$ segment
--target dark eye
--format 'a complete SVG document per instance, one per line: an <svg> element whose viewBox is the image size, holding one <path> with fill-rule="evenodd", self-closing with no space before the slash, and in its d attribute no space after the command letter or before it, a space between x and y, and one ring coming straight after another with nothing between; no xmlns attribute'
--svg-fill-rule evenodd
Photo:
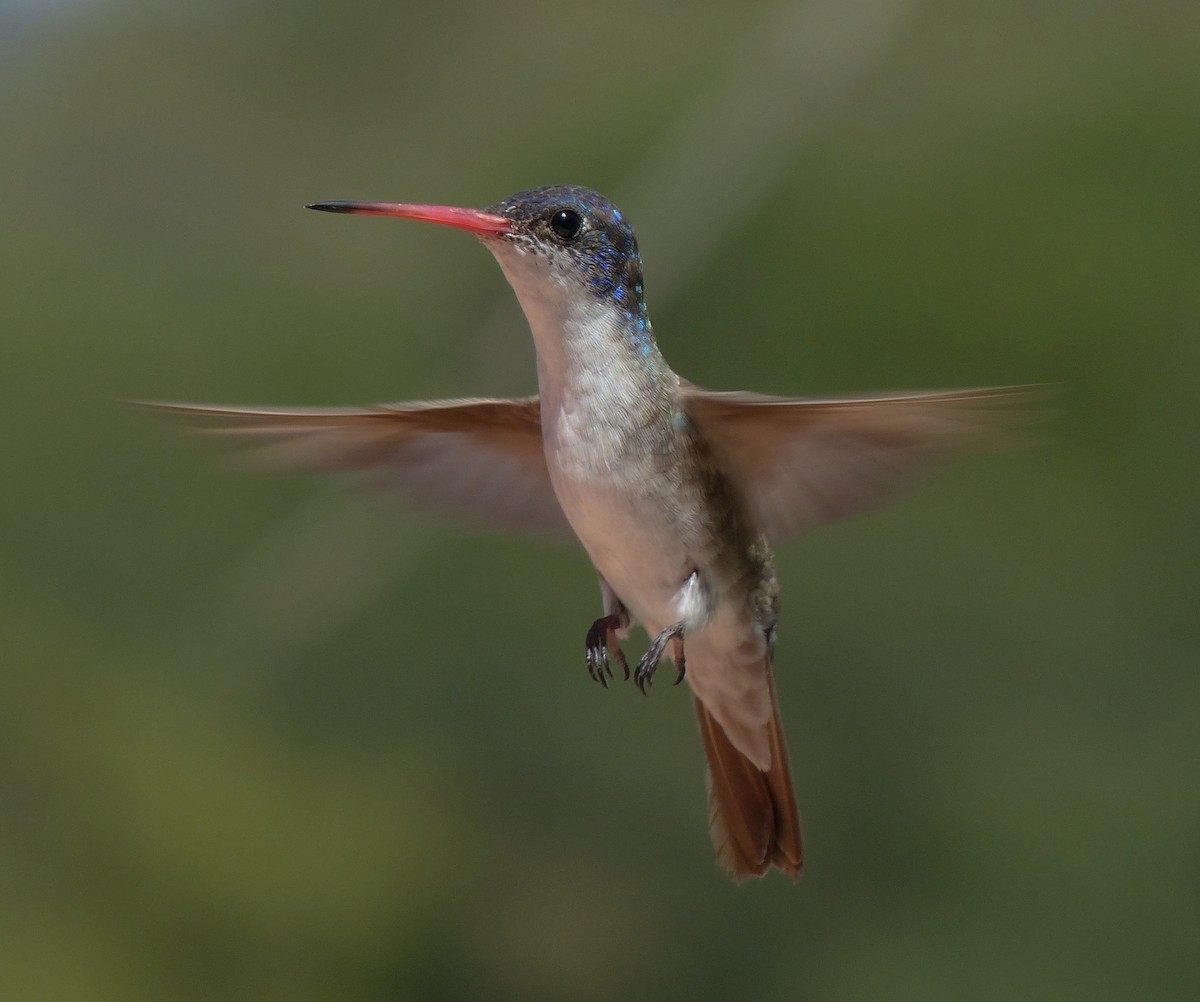
<svg viewBox="0 0 1200 1002"><path fill-rule="evenodd" d="M578 236L583 227L583 220L580 214L571 209L560 209L551 217L550 226L554 233L563 240L571 240Z"/></svg>

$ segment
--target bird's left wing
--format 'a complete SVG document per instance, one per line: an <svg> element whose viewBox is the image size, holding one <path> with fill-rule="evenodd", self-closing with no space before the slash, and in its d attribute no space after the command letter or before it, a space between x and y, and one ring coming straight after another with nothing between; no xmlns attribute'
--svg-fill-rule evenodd
<svg viewBox="0 0 1200 1002"><path fill-rule="evenodd" d="M918 393L860 399L788 399L745 393L712 392L685 384L685 410L715 450L722 467L730 471L757 526L774 540L783 539L836 519L856 514L883 502L918 470L957 451L1002 440L1004 429L1026 414L1030 401L1045 392L1041 387L1007 387L932 393Z"/></svg>
<svg viewBox="0 0 1200 1002"><path fill-rule="evenodd" d="M259 454L271 465L286 468L361 474L369 483L400 490L435 511L461 516L486 527L564 533L571 532L552 488L543 453L538 397L518 399L474 399L410 403L361 409L253 409L150 402L146 406L183 416L204 432L253 439L260 445Z"/></svg>

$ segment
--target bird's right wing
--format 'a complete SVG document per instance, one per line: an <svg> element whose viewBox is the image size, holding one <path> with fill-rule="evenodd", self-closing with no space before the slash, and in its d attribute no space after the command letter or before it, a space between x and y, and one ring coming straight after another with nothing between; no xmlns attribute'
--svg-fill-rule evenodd
<svg viewBox="0 0 1200 1002"><path fill-rule="evenodd" d="M1019 386L930 393L912 393L861 399L805 399L768 397L750 393L715 392L685 385L687 415L702 429L741 488L754 523L774 540L782 540L830 521L862 512L883 502L917 472L940 459L969 448L1005 441L1004 431L1028 419L1029 404L1045 395L1045 387Z"/></svg>
<svg viewBox="0 0 1200 1002"><path fill-rule="evenodd" d="M553 491L543 453L538 397L519 399L479 399L421 402L361 409L253 409L168 403L147 403L150 408L183 416L206 433L250 438L260 445L259 454L273 467L361 474L369 483L400 490L431 509L471 520L485 527L570 534L570 528Z"/></svg>

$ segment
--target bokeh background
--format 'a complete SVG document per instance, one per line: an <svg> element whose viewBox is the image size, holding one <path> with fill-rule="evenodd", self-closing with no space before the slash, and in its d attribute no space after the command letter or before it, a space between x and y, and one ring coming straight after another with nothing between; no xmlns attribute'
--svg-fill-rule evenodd
<svg viewBox="0 0 1200 1002"><path fill-rule="evenodd" d="M1191 0L962 4L889 0L605 4L10 0L0 3L0 450L0 997L16 1000L311 999L1195 999L1200 991L1197 380L1200 376L1200 8ZM1034 448L960 462L901 504L785 545L778 676L810 852L805 878L731 886L713 864L691 704L683 690L599 689L586 678L580 650L599 598L582 552L534 540L479 536L402 505L300 476L252 476L225 443L198 439L120 399L325 405L533 391L532 346L497 267L469 237L415 224L304 213L315 198L384 198L486 205L519 188L563 180L591 185L614 196L637 225L663 351L688 378L715 387L816 394L1048 381L1064 388Z"/></svg>

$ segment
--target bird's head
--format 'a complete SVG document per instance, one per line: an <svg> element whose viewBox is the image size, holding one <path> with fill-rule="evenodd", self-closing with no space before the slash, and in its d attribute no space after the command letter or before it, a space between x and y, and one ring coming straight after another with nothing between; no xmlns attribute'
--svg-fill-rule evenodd
<svg viewBox="0 0 1200 1002"><path fill-rule="evenodd" d="M553 185L515 194L488 209L488 213L509 220L512 229L499 239L485 240L510 278L525 274L531 280L549 280L575 291L631 308L642 296L642 265L635 235L622 213L607 198L589 189L570 185Z"/></svg>

